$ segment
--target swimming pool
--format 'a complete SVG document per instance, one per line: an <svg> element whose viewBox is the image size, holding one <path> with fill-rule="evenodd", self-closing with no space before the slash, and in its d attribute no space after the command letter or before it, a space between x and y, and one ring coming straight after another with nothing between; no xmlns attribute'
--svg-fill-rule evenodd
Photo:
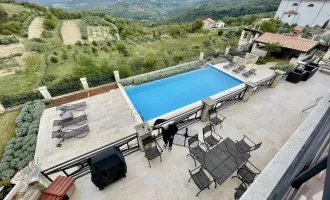
<svg viewBox="0 0 330 200"><path fill-rule="evenodd" d="M144 122L155 118L172 111L206 98L239 85L243 83L243 82L231 76L212 66L208 65L207 67L164 79L132 87L125 89L126 92L136 109L143 118Z"/></svg>

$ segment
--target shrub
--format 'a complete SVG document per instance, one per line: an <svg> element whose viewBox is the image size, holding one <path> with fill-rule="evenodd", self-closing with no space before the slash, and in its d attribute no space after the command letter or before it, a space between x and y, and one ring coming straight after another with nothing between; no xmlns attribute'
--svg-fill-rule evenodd
<svg viewBox="0 0 330 200"><path fill-rule="evenodd" d="M264 57L259 57L258 62L257 60L257 64L265 64L269 62L275 61L277 59L274 57L270 56L266 56Z"/></svg>
<svg viewBox="0 0 330 200"><path fill-rule="evenodd" d="M196 62L193 62L177 66L176 68L167 69L154 72L147 74L137 76L124 79L123 79L119 82L124 86L133 85L131 84L137 85L153 81L169 77L175 75L183 73L194 70L200 68L199 66L199 62L198 61L194 61Z"/></svg>
<svg viewBox="0 0 330 200"><path fill-rule="evenodd" d="M77 40L76 45L81 46L82 46L82 42L80 41L78 41Z"/></svg>
<svg viewBox="0 0 330 200"><path fill-rule="evenodd" d="M17 124L16 133L17 138L12 138L7 144L3 158L0 162L0 180L10 179L13 175L16 169L22 169L32 160L34 156L37 139L38 129L41 116L43 111L46 107L44 103L40 101L32 101L24 104L20 113L16 119L16 126Z"/></svg>
<svg viewBox="0 0 330 200"><path fill-rule="evenodd" d="M68 57L67 53L63 52L61 57L62 57L63 60L67 60L68 58Z"/></svg>
<svg viewBox="0 0 330 200"><path fill-rule="evenodd" d="M51 62L54 63L58 63L59 62L57 58L58 57L52 56L50 59Z"/></svg>
<svg viewBox="0 0 330 200"><path fill-rule="evenodd" d="M46 29L51 30L55 29L56 25L56 24L55 20L51 19L45 19L43 23L43 24Z"/></svg>
<svg viewBox="0 0 330 200"><path fill-rule="evenodd" d="M53 37L53 33L52 32L47 30L43 30L42 35L42 37L46 38L50 38Z"/></svg>
<svg viewBox="0 0 330 200"><path fill-rule="evenodd" d="M224 32L222 31L224 30L218 30L218 36L222 36Z"/></svg>
<svg viewBox="0 0 330 200"><path fill-rule="evenodd" d="M28 28L29 26L36 16L37 15L31 15L27 17L22 24L22 30L21 32L23 37L28 37Z"/></svg>
<svg viewBox="0 0 330 200"><path fill-rule="evenodd" d="M97 53L97 49L94 47L92 47L92 51L94 54Z"/></svg>
<svg viewBox="0 0 330 200"><path fill-rule="evenodd" d="M59 54L55 51L53 51L53 55L57 55Z"/></svg>
<svg viewBox="0 0 330 200"><path fill-rule="evenodd" d="M277 69L281 70L285 72L289 72L295 67L293 67L286 63L280 63L276 65L275 68L276 69Z"/></svg>
<svg viewBox="0 0 330 200"><path fill-rule="evenodd" d="M92 45L94 46L98 46L98 43L96 41L92 41Z"/></svg>
<svg viewBox="0 0 330 200"><path fill-rule="evenodd" d="M27 43L26 48L30 51L34 51L40 53L44 52L48 50L48 44L46 43L44 43L31 41Z"/></svg>

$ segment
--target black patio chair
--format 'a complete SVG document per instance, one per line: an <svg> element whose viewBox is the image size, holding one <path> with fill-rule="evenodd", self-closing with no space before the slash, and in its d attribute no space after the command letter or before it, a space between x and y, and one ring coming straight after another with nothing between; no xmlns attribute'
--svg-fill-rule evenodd
<svg viewBox="0 0 330 200"><path fill-rule="evenodd" d="M86 123L87 119L87 115L85 114L71 119L61 120L54 120L53 123L53 127L55 126L59 126L63 128L64 127L72 125L78 125L80 126Z"/></svg>
<svg viewBox="0 0 330 200"><path fill-rule="evenodd" d="M261 142L257 144L255 143L246 136L244 135L242 140L238 141L236 141L236 145L237 149L243 153L249 153L250 155L250 152L256 150L256 149L260 148L260 147L262 143L263 142Z"/></svg>
<svg viewBox="0 0 330 200"><path fill-rule="evenodd" d="M209 113L209 122L214 126L220 125L220 129L222 128L222 124L226 118L227 117L225 117L218 112L217 112L216 108L214 108L210 110Z"/></svg>
<svg viewBox="0 0 330 200"><path fill-rule="evenodd" d="M203 138L205 143L208 147L212 147L218 144L223 138L215 132L215 130L214 126L210 123L208 123L203 129Z"/></svg>
<svg viewBox="0 0 330 200"><path fill-rule="evenodd" d="M196 166L197 166L196 159L200 161L204 158L207 151L209 151L209 149L206 145L199 141L198 136L199 135L194 135L188 139L189 151L191 153L187 154L187 157L190 156L194 159L195 165ZM205 149L205 150L201 147L203 146Z"/></svg>
<svg viewBox="0 0 330 200"><path fill-rule="evenodd" d="M160 162L162 162L162 160L161 155L163 151L157 141L155 137L156 136L149 136L143 139L142 138L143 147L145 152L145 156L147 159L149 163L150 168L151 167L150 160L152 160L158 157L160 157Z"/></svg>
<svg viewBox="0 0 330 200"><path fill-rule="evenodd" d="M244 65L242 65L232 70L233 72L238 74L242 72L243 71L245 71L246 66Z"/></svg>
<svg viewBox="0 0 330 200"><path fill-rule="evenodd" d="M244 76L248 78L253 75L256 75L256 72L257 70L253 68L241 74Z"/></svg>
<svg viewBox="0 0 330 200"><path fill-rule="evenodd" d="M78 129L71 129L63 131L61 129L57 131L53 131L52 134L52 138L56 138L61 139L59 143L55 146L60 147L63 145L60 143L64 142L64 141L74 137L77 138L82 138L86 136L89 132L89 127L90 126L86 125L85 126L77 128Z"/></svg>
<svg viewBox="0 0 330 200"><path fill-rule="evenodd" d="M245 183L249 185L251 185L255 179L255 177L261 173L261 171L250 162L248 161L240 167L237 171L237 176L232 176L232 178L236 178L240 179L243 183Z"/></svg>
<svg viewBox="0 0 330 200"><path fill-rule="evenodd" d="M241 183L241 185L237 188L235 188L235 192L234 196L235 200L239 200L243 195L247 189L247 187L245 183Z"/></svg>
<svg viewBox="0 0 330 200"><path fill-rule="evenodd" d="M77 111L83 111L86 107L87 106L86 102L80 102L82 103L71 104L59 106L56 107L56 111L60 110L62 113L59 115L63 115L64 112L65 114L65 112L74 110Z"/></svg>
<svg viewBox="0 0 330 200"><path fill-rule="evenodd" d="M209 189L209 187L212 183L213 181L215 184L215 188L217 187L217 183L216 183L215 179L211 180L209 178L206 174L203 167L199 166L201 167L195 168L197 169L189 170L189 172L191 177L188 181L189 183L192 178L194 182L200 190L197 194L196 196L198 196L203 190L207 188ZM192 173L196 171L198 172L194 173Z"/></svg>

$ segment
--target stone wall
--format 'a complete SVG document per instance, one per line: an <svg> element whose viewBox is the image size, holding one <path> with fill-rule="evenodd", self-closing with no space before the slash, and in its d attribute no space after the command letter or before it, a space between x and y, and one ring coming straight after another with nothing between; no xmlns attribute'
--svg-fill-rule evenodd
<svg viewBox="0 0 330 200"><path fill-rule="evenodd" d="M259 58L260 56L254 54L248 53L246 53L245 58L246 60L247 58L247 64L255 64Z"/></svg>
<svg viewBox="0 0 330 200"><path fill-rule="evenodd" d="M266 56L268 52L264 50L257 48L256 45L254 45L251 51L251 55L252 54L262 57Z"/></svg>
<svg viewBox="0 0 330 200"><path fill-rule="evenodd" d="M247 59L236 56L234 56L233 60L234 64L235 62L237 66L244 65L245 65L249 62L248 61Z"/></svg>

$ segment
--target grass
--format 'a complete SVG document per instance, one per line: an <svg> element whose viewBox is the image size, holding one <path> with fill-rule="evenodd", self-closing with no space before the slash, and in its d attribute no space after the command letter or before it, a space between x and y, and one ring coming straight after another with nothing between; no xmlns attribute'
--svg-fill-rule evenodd
<svg viewBox="0 0 330 200"><path fill-rule="evenodd" d="M6 3L0 3L0 6L4 8L4 9L9 15L10 16L14 15L12 14L17 14L24 10L25 11L29 12L32 11L28 8L23 7L25 6L18 5L14 5Z"/></svg>
<svg viewBox="0 0 330 200"><path fill-rule="evenodd" d="M13 137L15 137L15 120L18 115L20 112L20 110L16 110L16 111L9 112L2 114L0 114L0 159L1 159L4 152L5 147L8 141Z"/></svg>

